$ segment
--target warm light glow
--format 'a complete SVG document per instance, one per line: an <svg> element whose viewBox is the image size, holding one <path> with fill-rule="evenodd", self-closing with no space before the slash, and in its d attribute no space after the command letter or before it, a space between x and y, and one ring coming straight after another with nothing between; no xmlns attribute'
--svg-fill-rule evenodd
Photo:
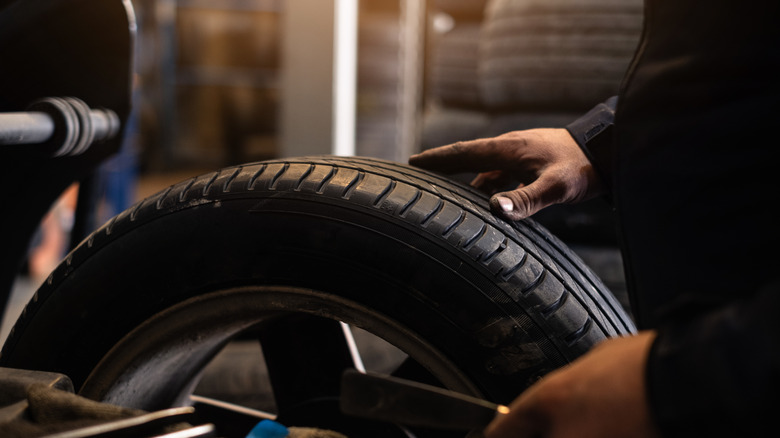
<svg viewBox="0 0 780 438"><path fill-rule="evenodd" d="M496 410L497 410L498 413L503 414L508 414L510 411L509 407L503 405L499 405Z"/></svg>

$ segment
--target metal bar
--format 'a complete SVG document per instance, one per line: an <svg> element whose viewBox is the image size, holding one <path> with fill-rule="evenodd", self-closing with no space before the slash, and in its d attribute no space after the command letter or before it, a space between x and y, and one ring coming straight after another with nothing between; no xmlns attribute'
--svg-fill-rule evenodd
<svg viewBox="0 0 780 438"><path fill-rule="evenodd" d="M333 142L332 151L333 155L350 156L355 155L356 98L357 90L357 40L358 18L358 0L336 0L334 15L333 95Z"/></svg>
<svg viewBox="0 0 780 438"><path fill-rule="evenodd" d="M377 420L407 425L446 430L465 430L484 427L498 415L509 413L508 407L445 389L389 376L372 373L362 373L355 370L346 370L342 378L340 405L342 413Z"/></svg>
<svg viewBox="0 0 780 438"><path fill-rule="evenodd" d="M16 112L14 113L6 113L0 114L0 145L36 144L45 142L52 136L55 128L54 122L48 114L41 112Z"/></svg>
<svg viewBox="0 0 780 438"><path fill-rule="evenodd" d="M344 334L345 340L349 349L354 365L356 369L362 372L366 371L364 364L350 326L344 322L340 322L340 325Z"/></svg>
<svg viewBox="0 0 780 438"><path fill-rule="evenodd" d="M91 109L77 98L48 98L35 102L28 112L18 112L0 113L0 145L29 145L51 143L58 152L54 155L80 155L94 142L112 138L120 131L120 120L114 111L102 109Z"/></svg>

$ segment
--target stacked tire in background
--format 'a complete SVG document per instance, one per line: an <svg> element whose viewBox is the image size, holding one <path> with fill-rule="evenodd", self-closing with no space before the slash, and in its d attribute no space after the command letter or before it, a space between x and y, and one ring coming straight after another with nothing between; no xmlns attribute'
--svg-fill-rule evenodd
<svg viewBox="0 0 780 438"><path fill-rule="evenodd" d="M492 0L487 7L480 47L481 54L479 84L485 106L489 111L536 111L540 110L581 112L616 94L638 41L642 22L642 0Z"/></svg>
<svg viewBox="0 0 780 438"><path fill-rule="evenodd" d="M482 134L495 135L502 132L496 121L511 118L522 128L545 125L561 126L599 103L616 94L640 36L642 23L642 0L492 0L471 2L450 0L434 2L434 25L429 70L429 101L432 109L443 113L472 112L475 118L487 118L488 122ZM441 21L449 21L448 25L436 26Z"/></svg>
<svg viewBox="0 0 780 438"><path fill-rule="evenodd" d="M449 21L449 29L437 32L434 25L428 80L429 92L421 147L426 149L458 141L498 135L514 130L548 127L563 127L597 104L618 93L622 78L630 62L641 33L643 13L642 0L496 0L476 1L439 0L434 2L434 21ZM627 307L614 223L610 207L600 199L574 206L554 206L534 216L567 244L577 248ZM467 181L474 175L460 175L458 179Z"/></svg>

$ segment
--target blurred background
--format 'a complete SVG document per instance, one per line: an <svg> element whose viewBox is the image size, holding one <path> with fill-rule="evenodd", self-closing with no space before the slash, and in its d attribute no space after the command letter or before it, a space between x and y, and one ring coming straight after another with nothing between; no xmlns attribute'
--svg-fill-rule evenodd
<svg viewBox="0 0 780 438"><path fill-rule="evenodd" d="M210 168L250 161L293 155L297 152L334 153L329 123L332 119L337 10L347 5L354 15L340 23L338 29L352 28L350 42L355 53L352 67L355 114L352 153L403 161L419 144L420 119L426 98L424 91L426 36L430 24L425 2L401 0L326 1L318 0L134 0L139 24L139 49L138 148L140 173L148 173L196 168ZM461 2L478 5L481 1Z"/></svg>
<svg viewBox="0 0 780 438"><path fill-rule="evenodd" d="M101 223L139 200L187 177L231 165L272 158L319 154L358 155L406 162L411 153L460 140L496 135L512 130L540 127L562 127L617 92L642 30L642 0L132 0L137 22L134 105L121 153L102 167L102 203L96 223ZM550 208L535 217L576 249L624 303L622 271L611 212L606 202L599 200L580 205ZM74 193L69 190L44 223L30 256L28 288L38 286L64 255ZM472 175L459 175L454 177L467 182Z"/></svg>
<svg viewBox="0 0 780 438"><path fill-rule="evenodd" d="M562 126L616 92L641 31L641 0L133 0L138 22L136 125L132 141L140 174L217 167L311 151L323 153L335 152L326 124L318 132L305 122L314 119L307 111L319 112L326 121L332 120L335 53L339 30L355 28L345 34L356 53L352 67L355 81L338 90L342 93L354 86L354 154L402 161L421 149L453 141L528 127ZM344 8L356 10L341 22L336 16ZM317 144L290 144L290 139Z"/></svg>
<svg viewBox="0 0 780 438"><path fill-rule="evenodd" d="M184 179L227 166L266 159L318 154L361 155L405 163L412 153L457 141L498 135L507 131L540 127L563 127L598 103L616 94L641 32L643 0L132 0L137 22L133 107L120 153L102 166L98 174L96 227L140 200ZM550 207L533 217L567 243L602 279L625 307L629 308L611 208L603 199L577 205ZM0 329L1 343L37 288L66 254L79 190L72 186L52 208L31 245L27 266L16 281ZM232 342L207 368L198 387L198 394L272 412L269 389L257 342ZM358 330L354 331L367 367L378 370L398 359L397 351ZM467 183L474 175L453 175Z"/></svg>

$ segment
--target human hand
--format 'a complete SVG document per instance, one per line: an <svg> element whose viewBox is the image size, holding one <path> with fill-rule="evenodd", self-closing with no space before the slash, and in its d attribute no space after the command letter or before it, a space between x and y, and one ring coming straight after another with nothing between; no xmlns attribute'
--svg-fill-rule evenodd
<svg viewBox="0 0 780 438"><path fill-rule="evenodd" d="M490 202L492 210L510 220L517 220L525 218L552 204L577 202L591 198L603 192L603 185L595 170L577 143L565 129L542 128L523 131L514 131L496 137L460 142L425 151L409 158L410 164L430 170L451 173L472 171L481 172L472 182L473 186L493 195ZM514 180L521 184L514 190L500 193L495 193Z"/></svg>
<svg viewBox="0 0 780 438"><path fill-rule="evenodd" d="M511 403L509 414L498 416L485 430L485 438L572 438L654 438L660 436L651 420L646 400L645 381L645 366L649 349L655 337L655 332L645 331L633 336L609 339L596 346L593 350L569 365L553 372L528 389Z"/></svg>

